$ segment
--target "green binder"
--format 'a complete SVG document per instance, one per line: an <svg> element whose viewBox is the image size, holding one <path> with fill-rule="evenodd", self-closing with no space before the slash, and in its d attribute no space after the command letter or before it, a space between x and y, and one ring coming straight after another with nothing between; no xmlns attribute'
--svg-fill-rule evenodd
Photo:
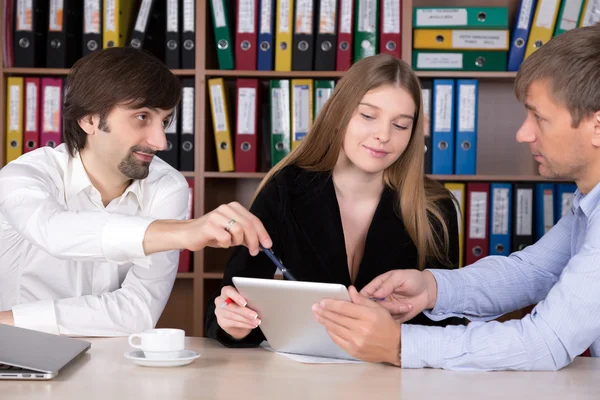
<svg viewBox="0 0 600 400"><path fill-rule="evenodd" d="M425 71L506 71L507 67L507 52L502 51L445 51L423 50L413 50L412 57L412 66L414 70Z"/></svg>
<svg viewBox="0 0 600 400"><path fill-rule="evenodd" d="M378 51L379 25L378 7L379 0L357 0L355 7L354 42L354 52L353 63L366 57L375 55Z"/></svg>
<svg viewBox="0 0 600 400"><path fill-rule="evenodd" d="M335 86L335 80L315 80L314 83L314 119L316 119L322 107L332 94Z"/></svg>
<svg viewBox="0 0 600 400"><path fill-rule="evenodd" d="M482 29L508 29L508 7L418 7L413 9L413 28L433 28L437 29L441 28Z"/></svg>
<svg viewBox="0 0 600 400"><path fill-rule="evenodd" d="M271 166L274 166L282 160L290 151L291 130L290 115L290 80L271 80L269 89L270 109Z"/></svg>
<svg viewBox="0 0 600 400"><path fill-rule="evenodd" d="M231 31L229 21L228 12L226 7L225 0L211 0L210 3L216 46L218 59L219 69L224 70L230 70L234 69L234 63L233 48L234 44L231 39Z"/></svg>
<svg viewBox="0 0 600 400"><path fill-rule="evenodd" d="M557 18L555 30L553 36L557 36L567 31L578 27L579 22L584 9L584 0L564 0L562 4Z"/></svg>

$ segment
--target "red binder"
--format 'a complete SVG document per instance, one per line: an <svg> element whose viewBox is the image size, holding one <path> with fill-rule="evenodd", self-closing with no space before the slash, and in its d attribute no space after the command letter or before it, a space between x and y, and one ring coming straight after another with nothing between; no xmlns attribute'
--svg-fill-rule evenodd
<svg viewBox="0 0 600 400"><path fill-rule="evenodd" d="M401 0L386 0L381 3L380 20L380 38L379 43L380 47L379 52L401 58L401 32L402 10Z"/></svg>
<svg viewBox="0 0 600 400"><path fill-rule="evenodd" d="M236 29L235 42L236 46L235 53L235 70L257 70L257 56L258 50L257 46L258 26L258 0L236 0Z"/></svg>
<svg viewBox="0 0 600 400"><path fill-rule="evenodd" d="M236 172L257 172L257 151L258 143L257 139L258 133L259 86L258 79L238 79L236 83L236 107L235 130L235 159L234 163Z"/></svg>
<svg viewBox="0 0 600 400"><path fill-rule="evenodd" d="M42 111L41 118L41 132L40 136L41 142L41 146L46 146L55 147L62 142L62 96L63 82L62 78L41 78L41 107Z"/></svg>
<svg viewBox="0 0 600 400"><path fill-rule="evenodd" d="M466 240L465 265L467 266L475 262L489 254L489 244L488 229L489 223L490 187L490 183L467 183L467 187L466 236Z"/></svg>
<svg viewBox="0 0 600 400"><path fill-rule="evenodd" d="M352 60L352 50L354 23L354 0L339 0L338 27L337 43L336 66L336 71L345 71L351 66Z"/></svg>
<svg viewBox="0 0 600 400"><path fill-rule="evenodd" d="M191 267L192 255L191 251L184 249L180 253L178 268L178 272L189 272L193 269ZM189 209L188 219L194 218L194 178L186 178L188 183L190 192L188 205Z"/></svg>
<svg viewBox="0 0 600 400"><path fill-rule="evenodd" d="M27 77L25 80L25 97L24 120L23 152L26 153L38 148L40 144L40 123L41 119L40 112L41 107L40 88L40 77Z"/></svg>

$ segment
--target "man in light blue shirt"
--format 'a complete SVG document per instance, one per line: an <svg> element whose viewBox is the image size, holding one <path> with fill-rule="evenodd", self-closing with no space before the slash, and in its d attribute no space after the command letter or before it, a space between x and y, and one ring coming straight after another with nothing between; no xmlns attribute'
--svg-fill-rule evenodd
<svg viewBox="0 0 600 400"><path fill-rule="evenodd" d="M573 180L578 185L572 210L535 244L507 257L490 256L459 270L391 271L377 278L361 291L361 295L388 298L378 304L353 298L354 304L326 301L315 307L315 316L327 329L334 340L348 351L367 361L386 361L407 368L431 367L458 370L558 370L572 362L574 358L590 348L592 356L600 356L600 51L600 25L568 31L554 38L525 60L516 77L515 94L529 112L516 136L519 143L527 143L539 166L539 173L546 178ZM430 327L406 324L394 329L381 311L384 307L401 323L424 311L433 321L452 317L465 317L472 321L468 326ZM522 319L501 322L489 321L501 315L534 304L534 310ZM379 340L379 347L373 345L370 339Z"/></svg>

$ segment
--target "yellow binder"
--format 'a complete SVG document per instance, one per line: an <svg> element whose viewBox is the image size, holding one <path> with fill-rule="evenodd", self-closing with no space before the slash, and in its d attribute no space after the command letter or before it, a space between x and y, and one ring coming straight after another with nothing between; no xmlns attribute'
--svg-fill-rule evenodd
<svg viewBox="0 0 600 400"><path fill-rule="evenodd" d="M419 49L442 50L482 50L505 51L509 49L509 30L462 30L440 29L414 29L414 48Z"/></svg>
<svg viewBox="0 0 600 400"><path fill-rule="evenodd" d="M234 163L232 143L228 112L228 100L226 95L225 84L223 78L215 78L207 80L210 94L210 101L214 135L219 172L229 172L234 171Z"/></svg>
<svg viewBox="0 0 600 400"><path fill-rule="evenodd" d="M526 52L524 58L525 59L544 44L548 42L552 38L561 2L560 0L540 0L537 4L533 22L527 44Z"/></svg>
<svg viewBox="0 0 600 400"><path fill-rule="evenodd" d="M6 112L6 162L7 164L21 156L23 152L23 109L24 87L24 81L23 77L7 77Z"/></svg>
<svg viewBox="0 0 600 400"><path fill-rule="evenodd" d="M313 122L313 79L291 79L292 88L291 99L292 129L291 133L292 149L293 151L308 134Z"/></svg>
<svg viewBox="0 0 600 400"><path fill-rule="evenodd" d="M294 0L276 0L276 11L275 15L276 21L275 46L275 71L291 71L292 63L293 32L294 28Z"/></svg>
<svg viewBox="0 0 600 400"><path fill-rule="evenodd" d="M118 47L125 47L131 30L130 28L133 16L134 7L136 2L129 0L103 0L104 10L102 22L103 28L103 48Z"/></svg>
<svg viewBox="0 0 600 400"><path fill-rule="evenodd" d="M443 184L456 198L459 204L458 207L455 203L458 220L459 246L459 267L464 267L464 240L465 218L465 183L452 183L448 182Z"/></svg>

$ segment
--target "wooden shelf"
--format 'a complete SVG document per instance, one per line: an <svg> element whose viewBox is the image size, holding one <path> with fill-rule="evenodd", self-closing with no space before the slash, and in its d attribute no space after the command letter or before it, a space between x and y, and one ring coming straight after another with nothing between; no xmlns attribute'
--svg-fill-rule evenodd
<svg viewBox="0 0 600 400"><path fill-rule="evenodd" d="M70 69L43 68L5 68L3 71L5 75L66 75L70 73ZM175 75L182 76L191 76L195 75L195 69L174 69L170 71L172 71Z"/></svg>
<svg viewBox="0 0 600 400"><path fill-rule="evenodd" d="M224 274L221 272L204 272L203 274L203 278L206 279L222 279Z"/></svg>
<svg viewBox="0 0 600 400"><path fill-rule="evenodd" d="M187 172L180 171L184 177L194 178L195 177L195 173L194 172L190 172L186 171Z"/></svg>
<svg viewBox="0 0 600 400"><path fill-rule="evenodd" d="M185 273L177 273L177 279L194 279L195 275L193 272L189 272Z"/></svg>
<svg viewBox="0 0 600 400"><path fill-rule="evenodd" d="M241 179L261 179L265 177L267 173L261 172L254 173L236 172L210 172L208 171L204 173L205 178L218 178Z"/></svg>
<svg viewBox="0 0 600 400"><path fill-rule="evenodd" d="M338 78L344 75L344 71L257 71L253 70L249 71L243 70L224 70L212 69L204 71L207 78L214 77L252 77L275 78Z"/></svg>

